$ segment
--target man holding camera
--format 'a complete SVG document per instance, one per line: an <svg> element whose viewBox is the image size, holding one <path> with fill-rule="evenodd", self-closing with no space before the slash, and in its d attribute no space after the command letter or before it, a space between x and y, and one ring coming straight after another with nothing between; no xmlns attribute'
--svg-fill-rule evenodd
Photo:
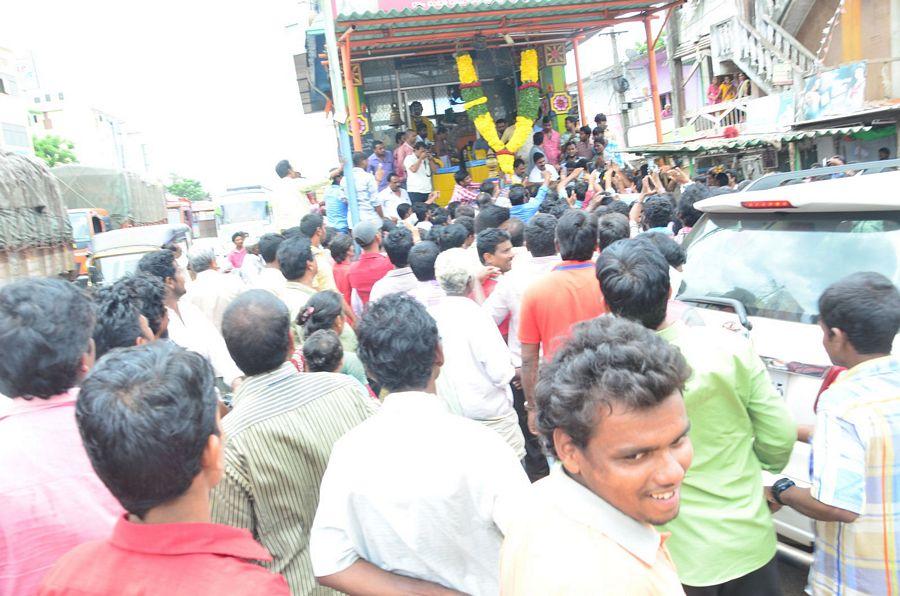
<svg viewBox="0 0 900 596"><path fill-rule="evenodd" d="M435 166L433 156L428 149L425 143L420 141L413 146L413 153L406 157L403 164L407 174L407 191L412 205L419 202L426 203L433 189L432 173Z"/></svg>

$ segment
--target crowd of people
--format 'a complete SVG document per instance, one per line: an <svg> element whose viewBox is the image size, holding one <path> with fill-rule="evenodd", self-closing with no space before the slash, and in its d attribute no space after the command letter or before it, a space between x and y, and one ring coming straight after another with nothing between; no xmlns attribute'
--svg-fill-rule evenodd
<svg viewBox="0 0 900 596"><path fill-rule="evenodd" d="M747 338L730 330L709 325L675 298L686 254L682 241L701 216L694 203L729 188L729 179L692 180L678 169L627 170L595 153L591 130L572 121L566 137L534 134L533 172L439 207L434 192L413 180L431 165L424 145L413 144L400 163L387 157L383 144L353 158L359 218L347 217L346 183L336 172L320 212L306 213L297 226L253 239L238 233L226 264L211 250L190 251L186 269L174 251L164 247L141 258L135 273L88 294L61 280L29 279L0 288L0 338L8 348L0 368L0 458L0 594L222 593L227 594L781 594L772 511L787 505L817 521L812 592L884 594L898 588L897 474L890 459L900 434L900 362L890 349L900 326L900 293L891 281L875 273L857 273L830 286L819 299L823 344L834 364L850 369L819 396L815 429L799 429ZM784 479L764 488L760 471L781 472L799 437L812 443L812 487L803 489Z"/></svg>

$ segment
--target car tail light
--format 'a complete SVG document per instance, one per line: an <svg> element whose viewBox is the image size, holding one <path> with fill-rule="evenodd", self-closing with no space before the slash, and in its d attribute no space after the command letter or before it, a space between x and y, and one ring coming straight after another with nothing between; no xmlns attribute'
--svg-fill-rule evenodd
<svg viewBox="0 0 900 596"><path fill-rule="evenodd" d="M785 208L795 208L790 201L782 200L771 200L767 201L742 201L740 206L750 209L762 209Z"/></svg>

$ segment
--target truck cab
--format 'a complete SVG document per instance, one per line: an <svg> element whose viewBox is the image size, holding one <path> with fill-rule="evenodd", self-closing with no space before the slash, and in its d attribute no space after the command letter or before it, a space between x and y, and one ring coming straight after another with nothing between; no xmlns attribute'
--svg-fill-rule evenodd
<svg viewBox="0 0 900 596"><path fill-rule="evenodd" d="M108 212L104 209L94 208L82 208L78 209L68 209L68 216L72 229L74 240L73 245L78 275L86 275L89 257L93 249L92 244L95 235L106 232L110 229L110 220Z"/></svg>

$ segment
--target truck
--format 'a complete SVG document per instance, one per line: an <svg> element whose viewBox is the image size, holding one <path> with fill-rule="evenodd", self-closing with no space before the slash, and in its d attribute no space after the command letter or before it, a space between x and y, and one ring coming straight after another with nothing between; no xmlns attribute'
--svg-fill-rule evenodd
<svg viewBox="0 0 900 596"><path fill-rule="evenodd" d="M76 271L73 248L74 240L65 205L56 180L44 163L35 158L0 150L0 285L19 278L36 276L74 278Z"/></svg>

